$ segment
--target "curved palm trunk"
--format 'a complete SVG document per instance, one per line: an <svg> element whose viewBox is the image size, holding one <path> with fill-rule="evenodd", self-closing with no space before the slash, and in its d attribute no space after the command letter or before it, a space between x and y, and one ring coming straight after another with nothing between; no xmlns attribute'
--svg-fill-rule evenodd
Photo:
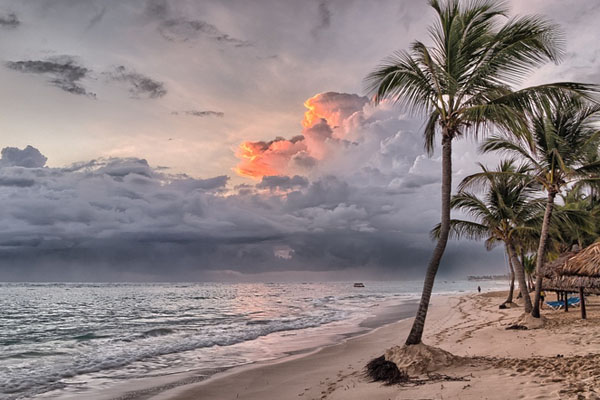
<svg viewBox="0 0 600 400"><path fill-rule="evenodd" d="M550 221L552 214L556 192L549 190L544 217L537 254L536 265L536 280L534 300L533 308L531 313L533 317L538 318L540 317L540 295L542 287L542 281L543 279L541 271L545 260L545 253L549 230Z"/></svg>
<svg viewBox="0 0 600 400"><path fill-rule="evenodd" d="M507 251L508 258L509 272L510 283L508 296L505 302L506 303L512 303L513 301L514 292L515 280L515 272L511 258Z"/></svg>
<svg viewBox="0 0 600 400"><path fill-rule="evenodd" d="M524 301L524 306L526 314L527 313L531 312L532 308L531 298L530 298L525 277L525 271L523 266L519 260L517 255L516 250L513 244L509 242L506 247L513 264L515 272L519 285L520 291Z"/></svg>
<svg viewBox="0 0 600 400"><path fill-rule="evenodd" d="M409 335L405 343L407 345L412 345L421 343L424 327L426 317L436 274L447 244L450 230L450 207L452 167L451 155L452 151L451 145L452 137L445 130L442 142L442 203L440 233L439 238L431 258L427 269L421 298L418 310Z"/></svg>

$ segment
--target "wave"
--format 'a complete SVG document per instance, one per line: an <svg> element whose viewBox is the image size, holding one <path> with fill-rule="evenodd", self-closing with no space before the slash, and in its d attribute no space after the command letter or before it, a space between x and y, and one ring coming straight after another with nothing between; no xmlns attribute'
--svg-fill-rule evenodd
<svg viewBox="0 0 600 400"><path fill-rule="evenodd" d="M272 322L272 320L262 320L258 319L260 320L251 320L246 322L247 325L264 325L268 324Z"/></svg>
<svg viewBox="0 0 600 400"><path fill-rule="evenodd" d="M142 338L148 338L152 337L163 336L171 334L175 332L173 329L167 328L154 328L156 329L151 329L142 333L140 336Z"/></svg>
<svg viewBox="0 0 600 400"><path fill-rule="evenodd" d="M1 393L8 394L21 393L34 390L43 392L63 379L71 378L75 376L123 367L132 363L159 356L216 346L229 346L239 343L252 340L276 332L291 331L320 326L324 324L342 319L347 316L343 313L335 313L331 312L319 316L282 319L283 320L255 320L260 322L247 325L239 325L227 330L227 337L222 331L218 334L214 332L207 336L205 332L185 333L178 332L168 328L158 328L143 332L138 338L125 344L125 340L107 343L95 350L68 356L68 361L49 364L44 368L22 364L23 373L12 377L0 378Z"/></svg>
<svg viewBox="0 0 600 400"><path fill-rule="evenodd" d="M86 341L90 340L108 338L112 336L108 335L105 335L97 334L92 332L73 337L74 340L79 341Z"/></svg>

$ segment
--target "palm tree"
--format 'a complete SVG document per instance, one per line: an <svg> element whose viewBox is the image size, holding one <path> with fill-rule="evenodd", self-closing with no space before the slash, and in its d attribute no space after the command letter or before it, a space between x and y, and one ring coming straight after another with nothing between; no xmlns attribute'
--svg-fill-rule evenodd
<svg viewBox="0 0 600 400"><path fill-rule="evenodd" d="M525 231L534 231L539 214L543 207L539 199L533 198L533 194L536 189L532 184L532 180L527 177L528 169L526 165L516 166L514 160L506 160L501 162L496 171L490 171L485 167L480 165L482 172L467 176L461 185L461 191L451 199L451 207L462 211L475 219L475 221L452 219L450 223L452 236L465 237L476 240L485 239L486 250L490 250L498 244L503 243L511 265L514 269L524 301L526 312L530 312L533 307L529 296L524 267L519 259L517 251L519 236ZM479 197L474 193L466 191L466 187L476 184L485 190L483 197ZM437 225L432 232L434 238L439 234L441 225ZM512 290L511 290L506 302L512 302Z"/></svg>
<svg viewBox="0 0 600 400"><path fill-rule="evenodd" d="M579 188L582 186L573 187L566 190L566 193L560 195L563 204L555 206L559 212L566 213L576 213L585 216L585 220L575 223L560 224L555 230L549 234L549 246L548 252L552 251L557 254L563 253L571 250L576 244L580 249L594 242L597 236L595 230L598 220L592 213L592 208L589 201L589 195L585 196Z"/></svg>
<svg viewBox="0 0 600 400"><path fill-rule="evenodd" d="M533 279L533 275L535 271L535 258L533 255L529 255L523 254L522 259L522 263L524 268L528 283L528 288L533 288L534 286Z"/></svg>
<svg viewBox="0 0 600 400"><path fill-rule="evenodd" d="M429 0L430 4L436 14L436 22L429 28L431 45L418 41L413 41L409 51L399 51L387 59L366 77L368 90L374 94L375 103L386 100L406 106L409 111L427 117L424 132L426 151L432 154L437 132L441 135L442 152L441 221L440 235L426 271L420 304L406 345L420 344L435 277L446 246L450 230L450 201L452 181L452 139L494 128L517 133L524 132L525 118L523 111L541 97L567 91L586 93L588 86L571 83L555 83L513 91L512 87L520 84L529 73L549 61L558 62L563 53L563 39L555 25L538 16L526 16L508 19L508 10L505 3L495 0L475 0L467 2L456 0Z"/></svg>
<svg viewBox="0 0 600 400"><path fill-rule="evenodd" d="M594 124L597 120L600 112L600 105L588 103L575 95L562 99L549 99L540 103L531 113L529 125L531 141L520 138L497 135L489 138L482 145L483 152L500 151L513 156L519 156L530 166L531 175L541 186L547 195L545 211L536 257L536 285L532 317L540 318L539 304L542 281L541 269L544 264L551 220L556 196L569 185L581 181L594 181L600 172L600 161L586 163L586 156L590 147L598 149L598 131Z"/></svg>

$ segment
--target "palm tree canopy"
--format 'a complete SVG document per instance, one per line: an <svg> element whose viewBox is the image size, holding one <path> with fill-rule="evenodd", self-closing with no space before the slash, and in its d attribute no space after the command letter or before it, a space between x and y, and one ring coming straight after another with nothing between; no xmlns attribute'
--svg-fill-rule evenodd
<svg viewBox="0 0 600 400"><path fill-rule="evenodd" d="M564 52L563 36L556 25L539 16L525 16L509 19L507 3L496 0L448 1L430 0L430 4L436 12L436 22L429 30L431 46L419 41L413 42L408 51L399 51L387 59L366 78L367 87L377 102L387 99L403 105L413 112L428 116L425 126L425 146L428 152L433 152L435 134L438 127L450 138L494 126L513 132L523 132L524 120L522 110L530 107L546 96L558 96L566 91L588 96L596 90L595 86L567 82L550 84L514 91L512 87L521 84L524 77L543 64L560 60Z"/></svg>
<svg viewBox="0 0 600 400"><path fill-rule="evenodd" d="M600 171L600 161L596 158L590 157L590 153L597 153L600 136L597 124L600 114L600 105L587 102L577 96L568 96L559 101L548 100L543 102L531 112L528 125L530 140L504 135L495 135L485 140L481 147L482 152L498 151L514 157L519 157L525 161L531 170L532 176L546 191L557 193L567 184L579 181L595 181Z"/></svg>
<svg viewBox="0 0 600 400"><path fill-rule="evenodd" d="M482 172L470 176L464 179L472 180L474 175L481 178L484 191L481 197L464 189L452 198L451 206L462 211L475 221L451 219L451 235L457 238L464 237L477 240L486 239L486 248L490 249L500 242L506 242L530 230L538 230L535 226L539 221L540 215L543 210L543 200L534 198L535 189L534 182L527 177L528 169L527 165L517 165L514 160L503 160L494 172L481 165ZM432 236L436 237L441 225L437 225L432 231Z"/></svg>

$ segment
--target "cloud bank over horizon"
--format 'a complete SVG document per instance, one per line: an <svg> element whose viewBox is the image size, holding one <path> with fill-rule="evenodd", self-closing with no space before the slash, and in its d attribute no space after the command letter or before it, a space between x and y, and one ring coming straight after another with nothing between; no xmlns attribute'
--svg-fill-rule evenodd
<svg viewBox="0 0 600 400"><path fill-rule="evenodd" d="M256 178L254 183L231 185L226 175L201 179L155 167L142 158L102 158L58 168L46 167L47 158L34 147L3 149L0 162L0 253L0 280L227 280L282 279L300 276L289 271L305 271L304 277L328 280L345 277L391 279L417 278L422 274L432 245L427 232L440 218L433 198L439 197L439 154L427 159L422 148L421 122L401 114L391 105L372 106L366 98L353 94L325 92L306 100L301 134L290 140L281 138L268 142L245 142L240 146L257 149L253 158L241 156L237 170ZM463 242L451 245L441 272L448 276L463 275L480 269L484 256L502 262L497 253L487 254L480 244ZM472 145L465 141L455 160L455 181L471 167ZM315 161L309 165L295 162L300 157L311 158ZM459 254L469 250L470 258L465 261Z"/></svg>

